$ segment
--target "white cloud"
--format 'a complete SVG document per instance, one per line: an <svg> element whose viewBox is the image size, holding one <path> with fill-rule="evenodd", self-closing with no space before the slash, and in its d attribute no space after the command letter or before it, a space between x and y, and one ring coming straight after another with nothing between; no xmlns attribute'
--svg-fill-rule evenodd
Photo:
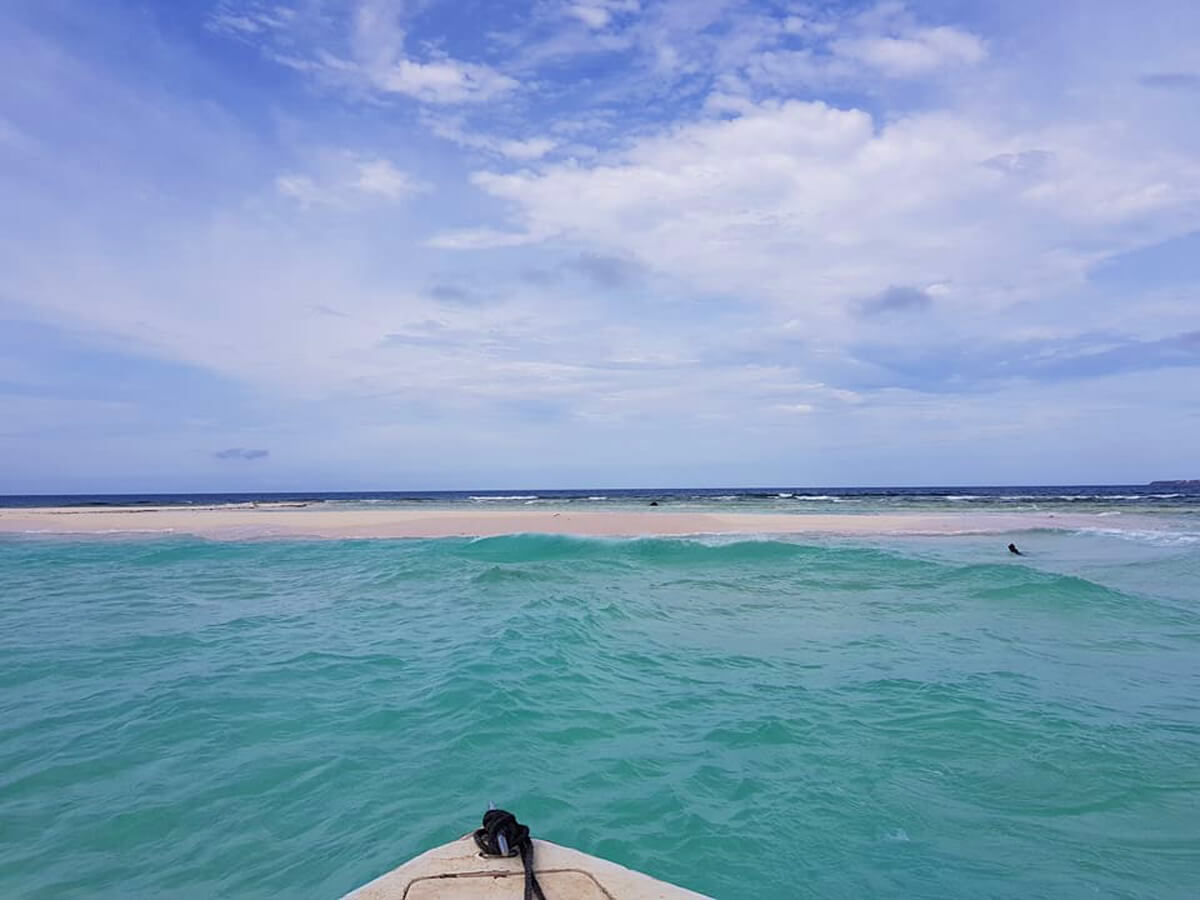
<svg viewBox="0 0 1200 900"><path fill-rule="evenodd" d="M486 227L477 228L459 229L439 233L425 242L428 246L441 249L466 250L492 249L523 246L539 242L544 236L539 234L527 232L507 231Z"/></svg>
<svg viewBox="0 0 1200 900"><path fill-rule="evenodd" d="M485 192L513 205L515 230L477 229L438 236L434 246L467 248L506 246L542 239L584 244L599 252L639 259L693 290L764 300L791 312L798 322L844 335L847 303L899 284L953 284L946 307L968 322L981 312L1082 283L1089 265L1101 255L1200 225L1200 164L1164 151L1141 156L1099 128L1046 128L1030 135L950 114L911 115L877 127L868 114L815 102L753 103L734 119L701 119L633 142L626 150L589 164L575 160L512 173L481 172L473 180ZM996 167L989 160L1037 158L1038 166Z"/></svg>
<svg viewBox="0 0 1200 900"><path fill-rule="evenodd" d="M389 161L382 158L358 162L358 179L354 184L357 189L363 192L394 200L414 192L420 187L408 174L398 169Z"/></svg>
<svg viewBox="0 0 1200 900"><path fill-rule="evenodd" d="M600 29L605 27L611 19L611 14L602 6L579 3L571 5L568 9L570 13L591 28Z"/></svg>
<svg viewBox="0 0 1200 900"><path fill-rule="evenodd" d="M424 122L434 134L451 141L461 146L482 150L515 160L528 161L542 158L559 144L556 140L543 136L535 136L523 138L508 138L468 131L461 119L442 116L426 116Z"/></svg>
<svg viewBox="0 0 1200 900"><path fill-rule="evenodd" d="M856 87L876 83L881 75L898 79L936 79L966 67L985 62L988 48L982 38L966 30L950 26L922 27L898 4L881 4L864 14L850 19L785 19L780 31L794 38L790 41L762 40L745 53L738 72L752 84L785 91L800 85Z"/></svg>
<svg viewBox="0 0 1200 900"><path fill-rule="evenodd" d="M371 199L394 202L425 189L424 185L386 159L362 156L346 151L318 153L314 173L284 173L275 178L275 186L280 194L295 200L305 207L320 206L351 208Z"/></svg>
<svg viewBox="0 0 1200 900"><path fill-rule="evenodd" d="M986 60L987 48L981 37L961 27L923 22L902 3L880 3L860 13L797 6L780 18L750 4L728 3L723 0L669 0L649 5L639 17L619 19L613 14L617 4L594 2L568 4L567 16L587 22L588 31L569 28L521 48L525 65L594 53L634 51L625 86L628 95L654 94L675 83L694 89L696 79L710 79L715 83L741 77L778 86L838 84L857 87L871 83L882 74L898 78L932 78Z"/></svg>
<svg viewBox="0 0 1200 900"><path fill-rule="evenodd" d="M232 0L222 0L216 7L206 23L210 30L243 37L260 34L284 28L296 17L295 10L280 3L260 2L237 3Z"/></svg>
<svg viewBox="0 0 1200 900"><path fill-rule="evenodd" d="M617 15L636 12L640 10L640 3L636 0L584 0L584 2L575 2L568 4L566 10L568 14L582 22L590 28L598 30L606 28Z"/></svg>
<svg viewBox="0 0 1200 900"><path fill-rule="evenodd" d="M403 0L353 0L348 14L326 10L321 3L295 9L252 1L241 4L226 1L208 21L210 29L230 34L243 40L259 44L267 58L335 85L407 96L424 103L443 105L484 102L517 89L519 82L484 63L455 59L436 49L417 59L407 51L407 33L402 23L408 10Z"/></svg>
<svg viewBox="0 0 1200 900"><path fill-rule="evenodd" d="M835 40L831 48L838 55L867 64L886 74L902 77L921 75L948 66L978 63L986 57L986 48L983 40L968 32L946 26L915 29L901 36L868 36Z"/></svg>
<svg viewBox="0 0 1200 900"><path fill-rule="evenodd" d="M371 82L382 91L403 94L428 103L445 104L485 101L515 89L518 85L517 81L486 66L447 59L420 62L409 59L400 59L384 66L367 69Z"/></svg>
<svg viewBox="0 0 1200 900"><path fill-rule="evenodd" d="M532 160L541 158L555 148L556 142L552 139L541 137L519 140L513 139L501 140L497 145L499 152L510 158L520 160Z"/></svg>

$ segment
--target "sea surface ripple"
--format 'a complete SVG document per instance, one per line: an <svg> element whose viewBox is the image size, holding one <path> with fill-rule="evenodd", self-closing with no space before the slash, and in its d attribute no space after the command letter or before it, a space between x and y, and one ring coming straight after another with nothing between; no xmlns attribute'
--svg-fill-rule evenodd
<svg viewBox="0 0 1200 900"><path fill-rule="evenodd" d="M994 536L792 542L777 540L590 540L530 535L474 540L212 542L192 539L0 539L0 897L336 897L421 851L470 830L490 801L514 811L540 835L717 897L1194 897L1200 866L1200 546L1047 531L1018 537L1030 555L1009 558Z"/></svg>

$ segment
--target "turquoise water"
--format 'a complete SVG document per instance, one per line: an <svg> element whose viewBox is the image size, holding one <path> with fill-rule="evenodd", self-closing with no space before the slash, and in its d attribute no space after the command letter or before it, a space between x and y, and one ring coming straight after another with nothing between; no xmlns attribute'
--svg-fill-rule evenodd
<svg viewBox="0 0 1200 900"><path fill-rule="evenodd" d="M470 830L490 801L515 811L536 833L718 897L1193 897L1200 865L1200 546L1188 537L1039 532L1014 536L1031 555L1010 559L1003 538L902 538L864 542L589 540L527 536L478 540L224 543L195 540L0 540L0 897L335 897L427 848Z"/></svg>

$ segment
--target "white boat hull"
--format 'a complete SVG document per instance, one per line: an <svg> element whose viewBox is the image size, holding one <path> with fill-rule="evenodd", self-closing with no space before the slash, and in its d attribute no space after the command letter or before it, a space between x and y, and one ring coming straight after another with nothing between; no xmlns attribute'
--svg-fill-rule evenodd
<svg viewBox="0 0 1200 900"><path fill-rule="evenodd" d="M483 857L471 834L462 838L426 852L347 895L343 900L519 900L523 897L524 872L520 858ZM703 895L657 880L614 863L545 841L534 839L534 871L548 900L708 900Z"/></svg>

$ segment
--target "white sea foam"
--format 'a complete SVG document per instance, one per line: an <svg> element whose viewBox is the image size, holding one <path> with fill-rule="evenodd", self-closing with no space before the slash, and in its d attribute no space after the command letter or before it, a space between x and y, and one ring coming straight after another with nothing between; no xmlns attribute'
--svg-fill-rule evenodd
<svg viewBox="0 0 1200 900"><path fill-rule="evenodd" d="M506 495L504 496L470 496L469 499L478 502L501 501L522 501L535 500L540 499L535 495Z"/></svg>
<svg viewBox="0 0 1200 900"><path fill-rule="evenodd" d="M1166 547L1190 546L1200 543L1200 532L1143 530L1137 529L1093 528L1081 528L1076 531L1083 534L1113 537Z"/></svg>
<svg viewBox="0 0 1200 900"><path fill-rule="evenodd" d="M1094 494L1031 494L984 496L965 495L959 496L948 496L944 499L969 499L992 500L1004 502L1037 501L1092 501L1100 503L1112 501L1134 501L1155 498L1177 497L1183 495L1118 495Z"/></svg>

